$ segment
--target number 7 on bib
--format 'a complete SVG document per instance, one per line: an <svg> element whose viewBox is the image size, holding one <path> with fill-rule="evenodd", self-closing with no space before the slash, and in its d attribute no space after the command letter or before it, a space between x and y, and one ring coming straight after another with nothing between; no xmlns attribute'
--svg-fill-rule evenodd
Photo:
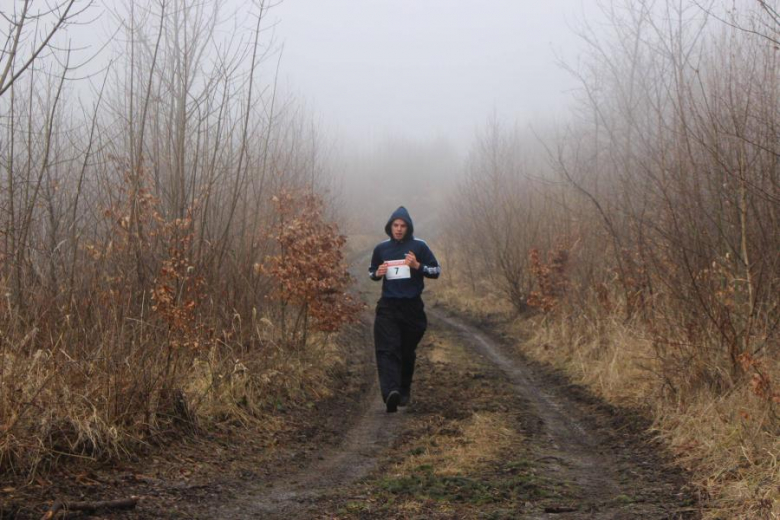
<svg viewBox="0 0 780 520"><path fill-rule="evenodd" d="M411 274L410 267L406 264L404 260L391 260L393 261L386 261L388 268L385 276L387 280L406 279L410 278Z"/></svg>

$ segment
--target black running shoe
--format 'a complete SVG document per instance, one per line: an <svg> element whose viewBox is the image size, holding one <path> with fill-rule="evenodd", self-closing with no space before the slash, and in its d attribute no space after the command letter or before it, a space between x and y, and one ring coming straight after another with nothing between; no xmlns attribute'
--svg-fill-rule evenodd
<svg viewBox="0 0 780 520"><path fill-rule="evenodd" d="M400 392L396 391L391 391L388 395L386 402L386 409L387 413L393 413L397 412L398 405L401 398Z"/></svg>
<svg viewBox="0 0 780 520"><path fill-rule="evenodd" d="M410 400L410 391L405 391L401 390L400 398L398 406L403 407L407 406L409 404Z"/></svg>

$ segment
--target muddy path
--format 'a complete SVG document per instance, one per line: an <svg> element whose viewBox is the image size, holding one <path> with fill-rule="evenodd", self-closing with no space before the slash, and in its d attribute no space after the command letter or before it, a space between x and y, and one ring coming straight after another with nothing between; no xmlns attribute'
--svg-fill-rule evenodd
<svg viewBox="0 0 780 520"><path fill-rule="evenodd" d="M339 446L319 452L315 462L280 479L250 487L233 500L203 510L203 518L495 518L628 519L695 518L683 476L664 461L656 447L617 412L578 391L565 382L524 361L488 333L441 309L428 309L431 326L421 348L412 406L397 414L386 414L374 382L367 390L358 418Z"/></svg>
<svg viewBox="0 0 780 520"><path fill-rule="evenodd" d="M577 491L570 504L545 508L544 514L531 514L529 518L675 518L696 517L685 487L685 477L662 457L663 447L655 444L641 429L643 424L627 424L631 419L589 395L583 389L570 385L566 379L524 359L501 341L490 334L439 308L431 313L440 326L449 327L480 356L485 358L502 372L526 407L523 428L532 441L527 444L546 478L572 484Z"/></svg>
<svg viewBox="0 0 780 520"><path fill-rule="evenodd" d="M381 456L403 428L405 413L387 414L376 384L369 386L360 407L357 419L353 419L354 424L345 434L343 441L337 446L316 452L310 465L301 469L292 469L290 474L282 476L276 481L261 482L259 486L250 487L229 503L212 503L203 513L203 518L298 518L302 511L332 490L352 483L367 476L376 469Z"/></svg>
<svg viewBox="0 0 780 520"><path fill-rule="evenodd" d="M355 350L363 379L362 392L356 405L351 410L339 410L335 406L332 411L334 417L341 420L341 440L337 444L318 448L308 457L308 464L290 468L290 472L247 487L230 501L214 503L203 512L203 518L298 518L320 500L335 490L345 488L377 471L379 463L389 447L403 430L407 411L403 408L394 414L387 414L379 391L373 352L372 314L367 311L354 338L360 345ZM359 296L364 301L377 300L379 293L379 285L369 282L362 275L362 266L370 260L362 251L350 258L351 274L359 280Z"/></svg>

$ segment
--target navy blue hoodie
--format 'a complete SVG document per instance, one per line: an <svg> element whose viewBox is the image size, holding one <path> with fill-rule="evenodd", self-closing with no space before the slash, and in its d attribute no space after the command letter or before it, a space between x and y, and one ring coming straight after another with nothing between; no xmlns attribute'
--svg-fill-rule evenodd
<svg viewBox="0 0 780 520"><path fill-rule="evenodd" d="M369 275L372 280L383 280L382 296L388 298L418 298L424 290L424 278L438 278L441 272L441 267L425 241L415 238L413 234L414 229L412 220L407 210L402 206L393 212L385 227L385 231L390 238L376 246L373 253L369 270ZM376 272L379 266L385 262L396 260L403 260L410 251L415 254L417 261L421 264L418 270L410 269L410 278L388 279L386 277L377 277ZM408 226L406 234L400 241L393 238L391 228L392 222L397 219L402 219Z"/></svg>

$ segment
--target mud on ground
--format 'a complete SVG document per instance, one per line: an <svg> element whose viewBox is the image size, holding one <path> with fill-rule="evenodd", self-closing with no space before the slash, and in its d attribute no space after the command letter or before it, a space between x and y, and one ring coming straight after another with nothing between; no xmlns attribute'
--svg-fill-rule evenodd
<svg viewBox="0 0 780 520"><path fill-rule="evenodd" d="M436 308L429 312L431 327L420 348L413 403L405 412L405 427L383 455L377 471L362 481L331 492L312 504L304 516L311 518L603 518L626 519L694 518L698 515L685 485L685 476L663 459L663 451L647 437L631 415L624 416L541 367L529 365L494 338Z"/></svg>

